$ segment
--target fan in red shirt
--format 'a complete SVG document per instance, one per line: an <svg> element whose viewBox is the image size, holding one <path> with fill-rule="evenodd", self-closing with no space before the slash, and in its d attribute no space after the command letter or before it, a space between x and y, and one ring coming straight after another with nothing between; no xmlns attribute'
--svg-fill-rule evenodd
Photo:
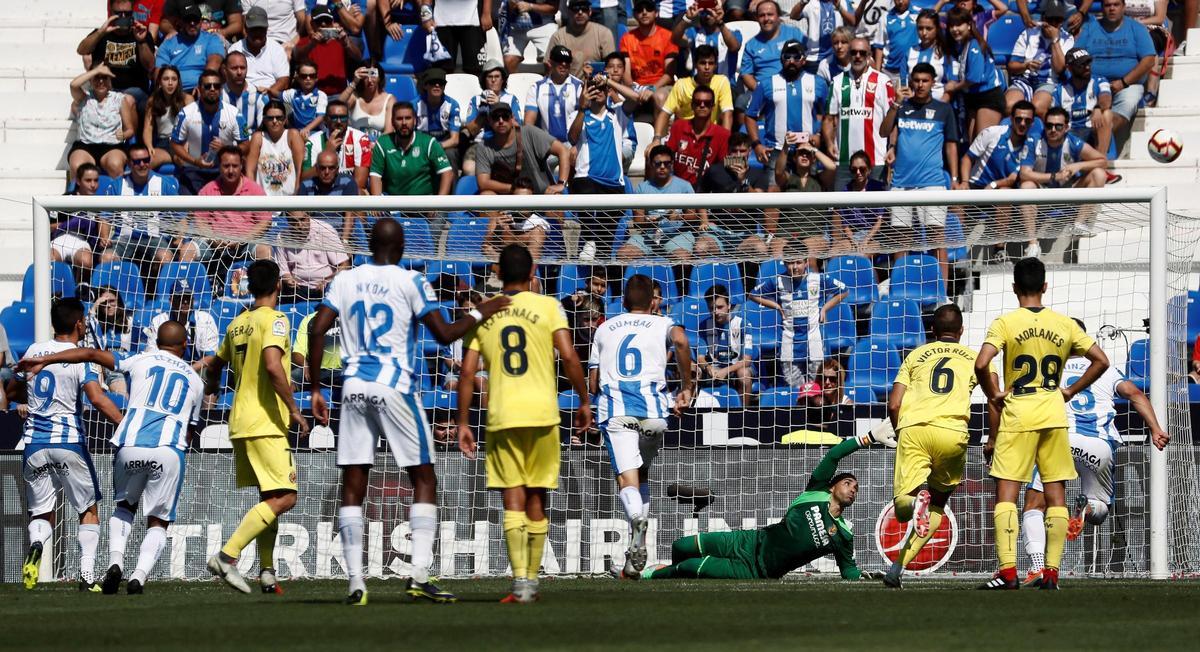
<svg viewBox="0 0 1200 652"><path fill-rule="evenodd" d="M698 86L693 93L692 100L693 116L691 120L675 120L671 127L666 144L674 153L674 174L696 187L699 179L711 164L727 156L730 131L719 125L711 123L711 115L714 108L715 94L708 86Z"/></svg>
<svg viewBox="0 0 1200 652"><path fill-rule="evenodd" d="M356 39L349 36L345 28L338 23L332 9L326 5L319 5L313 9L311 16L313 27L312 33L299 39L292 57L294 61L310 60L316 65L319 72L318 88L331 97L338 95L346 88L349 75L363 56Z"/></svg>

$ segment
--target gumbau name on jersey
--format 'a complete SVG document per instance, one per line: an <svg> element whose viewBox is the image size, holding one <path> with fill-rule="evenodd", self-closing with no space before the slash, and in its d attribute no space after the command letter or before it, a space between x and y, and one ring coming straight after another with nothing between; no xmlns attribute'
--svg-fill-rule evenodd
<svg viewBox="0 0 1200 652"><path fill-rule="evenodd" d="M1018 344L1023 343L1032 338L1037 338L1047 340L1057 347L1062 347L1065 341L1061 335L1045 328L1031 327L1017 334L1015 339Z"/></svg>
<svg viewBox="0 0 1200 652"><path fill-rule="evenodd" d="M653 327L655 322L650 319L637 318L639 319L627 320L623 321L619 324L613 321L606 321L605 324L609 331L619 328L649 328Z"/></svg>

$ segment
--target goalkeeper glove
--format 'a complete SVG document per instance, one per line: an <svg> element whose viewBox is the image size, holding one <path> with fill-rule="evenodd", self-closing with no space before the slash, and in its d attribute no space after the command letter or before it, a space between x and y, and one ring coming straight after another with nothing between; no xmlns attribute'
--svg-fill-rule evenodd
<svg viewBox="0 0 1200 652"><path fill-rule="evenodd" d="M874 444L881 444L890 448L895 448L897 445L896 435L889 419L884 419L873 427L868 433L861 435L856 438L860 445L865 447Z"/></svg>

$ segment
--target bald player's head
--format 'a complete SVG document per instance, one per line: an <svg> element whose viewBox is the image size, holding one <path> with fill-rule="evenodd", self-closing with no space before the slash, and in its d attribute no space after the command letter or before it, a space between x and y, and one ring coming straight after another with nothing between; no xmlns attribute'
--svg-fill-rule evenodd
<svg viewBox="0 0 1200 652"><path fill-rule="evenodd" d="M156 344L159 349L177 349L181 350L186 347L187 339L187 331L183 324L177 321L171 320L167 320L158 329Z"/></svg>
<svg viewBox="0 0 1200 652"><path fill-rule="evenodd" d="M369 243L370 249L375 258L380 259L384 262L390 264L398 263L403 256L404 248L404 238L403 227L395 220L389 217L385 217L378 220L374 225L371 232Z"/></svg>

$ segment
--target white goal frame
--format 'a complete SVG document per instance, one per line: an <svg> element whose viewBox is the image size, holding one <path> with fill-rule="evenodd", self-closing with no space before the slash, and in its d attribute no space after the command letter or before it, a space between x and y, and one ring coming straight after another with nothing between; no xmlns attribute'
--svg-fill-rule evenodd
<svg viewBox="0 0 1200 652"><path fill-rule="evenodd" d="M1123 203L1148 204L1150 217L1149 230L1150 400L1157 415L1167 414L1168 360L1168 229L1167 190L1162 187L1110 187L1085 189L874 192L710 194L502 196L227 197L38 196L32 202L35 319L35 340L49 339L51 333L49 307L51 298L49 213L53 211L200 211L204 210L269 211L489 211L517 209L554 211L699 208L722 209L771 208L822 209L849 207L1088 204ZM1167 452L1149 448L1150 522L1150 578L1163 579L1170 577Z"/></svg>

